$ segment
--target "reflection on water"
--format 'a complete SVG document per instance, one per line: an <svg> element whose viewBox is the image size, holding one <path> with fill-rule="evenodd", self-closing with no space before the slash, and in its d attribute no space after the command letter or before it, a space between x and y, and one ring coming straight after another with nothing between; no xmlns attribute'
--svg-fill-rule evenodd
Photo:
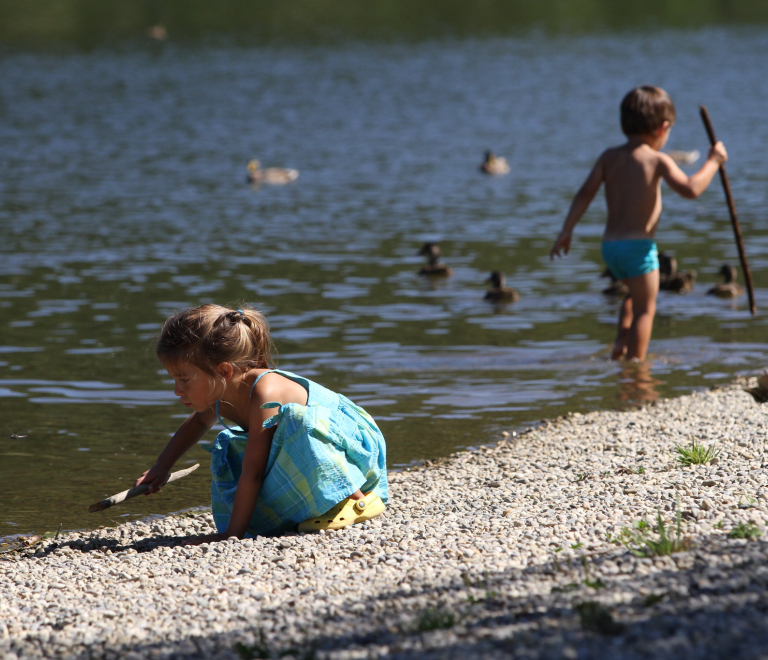
<svg viewBox="0 0 768 660"><path fill-rule="evenodd" d="M664 381L653 378L650 360L640 363L621 364L618 399L623 402L639 405L647 404L659 398L659 393L656 387L664 385Z"/></svg>
<svg viewBox="0 0 768 660"><path fill-rule="evenodd" d="M345 393L369 409L386 433L392 467L484 442L499 432L570 411L636 405L755 371L767 361L766 316L749 319L745 299L725 301L704 295L723 262L737 260L727 213L717 186L693 203L667 194L658 245L675 254L680 268L698 270L700 280L690 296L662 292L648 365L620 366L607 361L619 302L601 295L599 240L603 212L599 201L584 220L568 258L551 264L547 252L573 193L601 149L621 140L616 109L625 90L649 80L670 90L680 114L669 148L706 149L696 107L705 101L730 154L729 169L757 289L758 311L768 306L768 183L761 144L768 142L768 83L762 72L768 41L763 31L719 30L573 38L533 37L442 42L246 48L227 43L60 54L5 52L0 59L0 226L0 425L8 430L0 441L0 533L95 526L127 516L144 516L206 502L209 484L203 473L172 485L165 492L95 516L84 513L89 504L123 488L149 466L184 414L154 356L151 341L168 313L204 302L254 302L267 312L281 356L280 365ZM264 164L297 167L302 176L290 186L254 188L243 183L245 163L258 156ZM419 245L437 240L454 275L437 283L419 276ZM502 270L522 299L497 307L483 300L489 271ZM476 165L488 147L510 159L511 175L486 179ZM184 460L206 462L207 454L198 446Z"/></svg>

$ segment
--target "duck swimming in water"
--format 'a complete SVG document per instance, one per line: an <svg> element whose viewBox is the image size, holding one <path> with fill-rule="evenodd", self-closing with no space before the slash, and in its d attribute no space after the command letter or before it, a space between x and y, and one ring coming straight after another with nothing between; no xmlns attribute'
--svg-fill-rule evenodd
<svg viewBox="0 0 768 660"><path fill-rule="evenodd" d="M251 183L263 183L273 185L283 185L295 181L299 175L298 169L280 168L275 167L262 169L259 160L251 160L247 166L248 173L247 176L247 181Z"/></svg>
<svg viewBox="0 0 768 660"><path fill-rule="evenodd" d="M501 303L504 302L517 302L520 298L518 292L512 288L506 287L504 275L499 271L492 271L486 282L491 284L492 288L486 292L484 299L493 302Z"/></svg>
<svg viewBox="0 0 768 660"><path fill-rule="evenodd" d="M696 277L696 271L678 271L676 259L660 251L659 256L659 266L660 279L659 286L660 290L674 291L678 293L689 293L693 288Z"/></svg>
<svg viewBox="0 0 768 660"><path fill-rule="evenodd" d="M666 153L677 163L688 164L696 162L700 156L700 152L697 150L688 151L672 150Z"/></svg>
<svg viewBox="0 0 768 660"><path fill-rule="evenodd" d="M707 294L722 298L734 298L744 294L744 288L736 283L736 269L729 264L724 264L721 268L719 272L724 278L724 283L720 283L715 285L707 291Z"/></svg>
<svg viewBox="0 0 768 660"><path fill-rule="evenodd" d="M423 245L418 254L422 256L426 256L428 260L427 264L422 267L418 274L421 275L437 277L448 277L452 275L452 270L450 266L440 262L442 255L439 244L434 242L428 242Z"/></svg>
<svg viewBox="0 0 768 660"><path fill-rule="evenodd" d="M486 174L493 175L507 175L510 171L510 167L505 157L497 157L490 151L485 151L485 159L480 167L480 171Z"/></svg>
<svg viewBox="0 0 768 660"><path fill-rule="evenodd" d="M610 285L602 291L603 294L609 296L624 296L628 294L629 290L627 286L624 282L618 280L610 269L606 268L601 275L601 277L608 277L611 281Z"/></svg>

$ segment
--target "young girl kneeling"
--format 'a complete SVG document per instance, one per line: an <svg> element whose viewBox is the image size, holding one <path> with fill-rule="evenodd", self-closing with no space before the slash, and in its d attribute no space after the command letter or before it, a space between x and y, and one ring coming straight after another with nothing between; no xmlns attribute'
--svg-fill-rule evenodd
<svg viewBox="0 0 768 660"><path fill-rule="evenodd" d="M135 482L150 484L149 492L155 492L164 484L174 463L209 431L218 418L224 427L212 447L211 489L213 516L218 533L194 539L196 544L238 537L274 534L290 530L309 531L340 528L375 517L384 511L388 493L384 437L369 414L350 400L300 376L273 368L272 343L266 318L254 309L235 310L210 304L179 313L165 321L157 346L157 355L175 382L175 393L193 412L175 433L152 467ZM230 428L223 420L222 416L234 423Z"/></svg>

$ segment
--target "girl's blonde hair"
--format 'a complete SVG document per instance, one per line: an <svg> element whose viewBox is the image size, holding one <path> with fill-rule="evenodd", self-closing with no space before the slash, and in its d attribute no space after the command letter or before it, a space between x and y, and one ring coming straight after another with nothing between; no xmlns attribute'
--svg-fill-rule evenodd
<svg viewBox="0 0 768 660"><path fill-rule="evenodd" d="M214 304L207 304L175 314L165 321L157 342L156 355L164 363L191 363L210 375L217 377L216 367L223 362L229 362L239 373L255 368L273 368L276 363L275 357L276 351L270 335L269 324L262 313L248 306L243 306L237 310Z"/></svg>

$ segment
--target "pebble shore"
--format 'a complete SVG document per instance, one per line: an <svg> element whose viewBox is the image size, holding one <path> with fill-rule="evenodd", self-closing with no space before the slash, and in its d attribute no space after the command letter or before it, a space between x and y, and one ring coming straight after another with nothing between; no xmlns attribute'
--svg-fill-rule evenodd
<svg viewBox="0 0 768 660"><path fill-rule="evenodd" d="M85 533L72 533L0 559L0 659L33 658L206 658L293 658L297 660L535 658L768 658L768 535L761 536L768 517L768 469L765 465L766 410L743 391L745 381L628 411L573 414L502 438L497 445L464 452L408 471L391 473L391 506L376 520L336 532L228 541L196 547L181 547L182 537L211 531L211 512L204 510ZM662 556L639 557L619 541L625 527L658 539L652 529L658 514L675 540L679 521L685 550ZM708 464L683 467L676 461L675 446L689 447L692 441L721 450ZM731 538L733 530L751 530L751 538ZM645 518L651 527L638 531L637 522Z"/></svg>

